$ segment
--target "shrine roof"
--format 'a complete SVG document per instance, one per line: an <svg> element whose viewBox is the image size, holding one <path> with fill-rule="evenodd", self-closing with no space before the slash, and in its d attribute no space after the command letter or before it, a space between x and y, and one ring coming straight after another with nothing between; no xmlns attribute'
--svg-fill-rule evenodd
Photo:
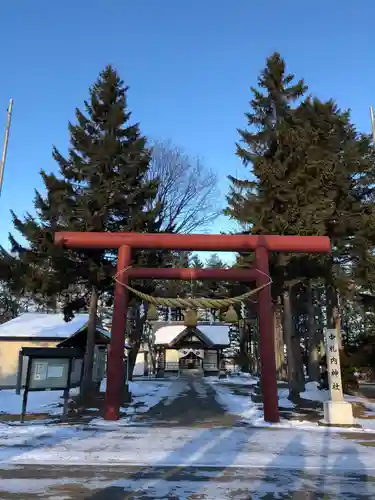
<svg viewBox="0 0 375 500"><path fill-rule="evenodd" d="M210 325L198 324L196 328L208 339L213 346L225 346L229 345L229 325ZM182 324L171 325L163 326L155 331L155 345L170 345L186 328L186 326Z"/></svg>
<svg viewBox="0 0 375 500"><path fill-rule="evenodd" d="M0 325L0 338L15 339L19 338L36 339L40 340L47 339L67 339L87 328L89 314L76 314L70 322L65 322L63 314L43 313L31 312L33 313L25 313ZM111 333L97 325L96 330L101 334L109 338Z"/></svg>

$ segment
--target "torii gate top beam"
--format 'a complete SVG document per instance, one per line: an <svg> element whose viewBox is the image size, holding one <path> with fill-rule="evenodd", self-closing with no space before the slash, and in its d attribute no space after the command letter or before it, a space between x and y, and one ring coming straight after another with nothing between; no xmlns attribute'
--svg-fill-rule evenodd
<svg viewBox="0 0 375 500"><path fill-rule="evenodd" d="M89 232L85 233L75 232L56 232L55 237L55 244L62 244L70 248L87 248L92 249L117 248L126 245L132 248L151 249L169 249L189 251L218 251L247 252L252 251L259 247L263 247L272 252L313 253L329 253L331 249L330 240L325 236L290 236L270 235L258 236L254 235L190 234L148 233L123 233Z"/></svg>

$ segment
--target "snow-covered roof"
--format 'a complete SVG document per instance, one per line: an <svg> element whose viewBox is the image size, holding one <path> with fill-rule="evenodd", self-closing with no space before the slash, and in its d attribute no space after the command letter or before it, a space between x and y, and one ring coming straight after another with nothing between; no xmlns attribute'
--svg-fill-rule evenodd
<svg viewBox="0 0 375 500"><path fill-rule="evenodd" d="M229 326L225 325L204 325L198 324L197 329L201 331L214 345L229 345ZM186 329L186 326L182 324L178 325L172 325L164 326L160 328L155 331L155 344L160 345L164 345L169 344L182 332Z"/></svg>
<svg viewBox="0 0 375 500"><path fill-rule="evenodd" d="M0 326L0 338L4 337L23 338L50 338L65 339L71 336L83 328L88 323L88 314L77 314L70 322L65 322L63 314L29 313L25 313L1 325ZM108 332L101 328L97 329L108 336Z"/></svg>

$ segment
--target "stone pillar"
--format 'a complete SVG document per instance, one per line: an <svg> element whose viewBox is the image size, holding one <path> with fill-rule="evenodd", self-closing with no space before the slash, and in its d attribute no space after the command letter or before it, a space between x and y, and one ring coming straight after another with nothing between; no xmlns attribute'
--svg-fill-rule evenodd
<svg viewBox="0 0 375 500"><path fill-rule="evenodd" d="M342 384L339 349L339 341L337 329L326 329L325 333L326 345L326 352L330 399L329 401L324 402L324 423L330 425L340 425L349 426L354 425L354 421L352 407L350 403L344 400Z"/></svg>

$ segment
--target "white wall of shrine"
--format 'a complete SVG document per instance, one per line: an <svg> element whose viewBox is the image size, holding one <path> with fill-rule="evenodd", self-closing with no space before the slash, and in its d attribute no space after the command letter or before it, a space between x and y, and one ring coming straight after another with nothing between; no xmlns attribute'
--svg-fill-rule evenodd
<svg viewBox="0 0 375 500"><path fill-rule="evenodd" d="M207 371L217 371L217 350L208 350L202 351L203 357L203 365ZM184 356L182 352L184 349L179 350L173 349L166 349L165 354L165 359L166 363L178 363L180 358ZM184 350L191 351L191 350L195 351L196 349L187 348Z"/></svg>
<svg viewBox="0 0 375 500"><path fill-rule="evenodd" d="M200 351L200 356L199 357L203 356L203 367L205 372L217 372L218 368L217 363L217 350L210 350L202 351L204 350L186 348L181 350L173 349L166 349L165 353L166 371L170 370L174 371L178 366L180 357L182 357L184 353L182 351L186 350L191 351ZM137 356L133 374L135 376L143 376L147 367L145 361L145 353L142 351L140 351Z"/></svg>
<svg viewBox="0 0 375 500"><path fill-rule="evenodd" d="M133 375L136 376L142 376L144 375L146 366L145 365L145 355L143 351L139 352L138 352L134 368Z"/></svg>
<svg viewBox="0 0 375 500"><path fill-rule="evenodd" d="M166 349L165 354L165 361L168 362L178 363L179 361L179 351L174 349Z"/></svg>
<svg viewBox="0 0 375 500"><path fill-rule="evenodd" d="M204 361L203 363L205 372L214 371L216 372L218 369L217 357L218 358L217 350L207 350L209 351L205 351Z"/></svg>

